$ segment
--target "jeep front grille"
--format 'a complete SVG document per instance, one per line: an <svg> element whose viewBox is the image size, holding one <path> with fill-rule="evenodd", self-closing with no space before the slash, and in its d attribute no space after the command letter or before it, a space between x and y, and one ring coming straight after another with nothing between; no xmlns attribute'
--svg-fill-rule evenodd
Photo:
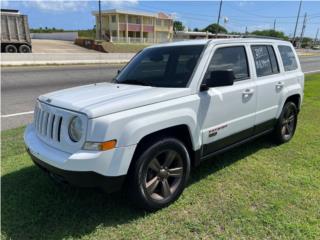
<svg viewBox="0 0 320 240"><path fill-rule="evenodd" d="M37 133L43 137L51 139L54 141L56 141L60 142L61 138L61 129L63 118L63 117L53 113L41 109L37 107L35 110L34 120Z"/></svg>

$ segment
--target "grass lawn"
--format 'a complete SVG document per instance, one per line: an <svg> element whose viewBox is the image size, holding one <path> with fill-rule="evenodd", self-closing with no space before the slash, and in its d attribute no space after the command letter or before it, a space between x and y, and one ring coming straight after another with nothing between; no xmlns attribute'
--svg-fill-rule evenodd
<svg viewBox="0 0 320 240"><path fill-rule="evenodd" d="M2 132L2 204L1 208L2 222L2 239L166 239L320 239L320 75L308 75L305 88L305 99L295 137L290 143L275 147L267 138L262 138L205 162L192 173L188 186L179 200L168 208L151 214L136 209L120 194L107 195L93 189L77 189L70 187L60 187L52 183L48 177L32 164L24 149L22 137L24 128L16 129Z"/></svg>

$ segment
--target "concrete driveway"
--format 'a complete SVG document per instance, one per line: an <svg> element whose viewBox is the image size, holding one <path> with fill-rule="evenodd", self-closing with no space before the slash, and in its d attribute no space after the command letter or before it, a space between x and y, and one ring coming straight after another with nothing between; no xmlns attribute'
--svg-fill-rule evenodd
<svg viewBox="0 0 320 240"><path fill-rule="evenodd" d="M96 51L87 49L74 44L74 43L70 41L52 40L36 39L32 39L32 45L33 53L96 53Z"/></svg>

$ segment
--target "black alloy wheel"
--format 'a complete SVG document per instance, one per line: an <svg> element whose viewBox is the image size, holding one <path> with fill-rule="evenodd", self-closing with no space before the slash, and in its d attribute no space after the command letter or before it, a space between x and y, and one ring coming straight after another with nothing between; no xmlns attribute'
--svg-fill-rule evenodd
<svg viewBox="0 0 320 240"><path fill-rule="evenodd" d="M174 202L182 193L186 185L190 171L190 160L188 152L184 144L180 140L173 138L163 138L153 142L144 148L144 149L135 161L135 165L130 174L129 175L129 195L138 206L144 209L151 211L157 210L165 207Z"/></svg>
<svg viewBox="0 0 320 240"><path fill-rule="evenodd" d="M282 112L279 119L278 120L275 130L275 138L278 143L284 143L290 141L294 135L296 129L297 121L297 113L298 113L296 105L292 102L287 102L283 108Z"/></svg>

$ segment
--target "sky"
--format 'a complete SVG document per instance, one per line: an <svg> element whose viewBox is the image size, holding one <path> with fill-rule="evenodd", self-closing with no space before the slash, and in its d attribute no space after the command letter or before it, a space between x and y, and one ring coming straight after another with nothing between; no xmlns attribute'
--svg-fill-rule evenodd
<svg viewBox="0 0 320 240"><path fill-rule="evenodd" d="M224 0L222 4L221 18L220 22L228 31L243 32L247 26L249 32L256 30L267 29L273 28L274 22L276 20L276 30L283 31L287 35L292 36L294 31L299 5L299 1L230 1ZM98 1L80 0L67 1L61 0L51 0L47 1L41 0L16 1L10 0L1 0L1 8L11 8L20 10L21 13L28 15L30 28L47 27L63 28L67 30L86 29L92 29L95 24L95 20L91 12L98 9ZM154 1L122 0L112 1L102 0L102 9L122 9L147 12L163 12L174 15L175 19L183 22L183 24L192 29L197 28L201 29L212 23L217 22L220 1ZM317 30L320 26L320 1L303 1L297 30L297 34L300 34L303 24L304 14L307 13L307 23L305 31L305 36L314 38ZM320 38L319 32L318 38Z"/></svg>

